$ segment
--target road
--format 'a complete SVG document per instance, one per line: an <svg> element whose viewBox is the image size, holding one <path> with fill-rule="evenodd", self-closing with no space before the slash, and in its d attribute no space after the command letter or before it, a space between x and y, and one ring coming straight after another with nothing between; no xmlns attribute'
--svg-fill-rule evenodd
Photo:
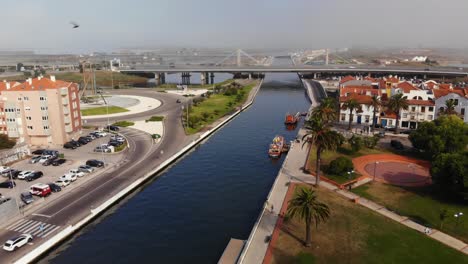
<svg viewBox="0 0 468 264"><path fill-rule="evenodd" d="M149 135L140 131L128 128L122 128L120 132L126 137L129 143L126 158L115 168L108 168L106 172L99 175L58 199L48 202L46 207L35 211L0 231L0 241L2 242L15 235L26 232L34 233L36 238L31 245L27 245L12 253L1 250L0 255L1 263L11 263L45 241L55 233L69 225L77 222L90 213L90 209L99 205L128 185L149 171L155 168L163 161L171 156L193 139L185 135L180 119L181 111L181 104L176 103L177 96L143 89L132 89L130 90L112 90L112 94L129 94L154 97L163 102L159 108L130 116L124 120L140 120L152 115L165 115L164 128L166 132L159 143L154 144ZM98 125L105 124L108 118L104 118L87 124ZM44 232L38 229L43 224Z"/></svg>

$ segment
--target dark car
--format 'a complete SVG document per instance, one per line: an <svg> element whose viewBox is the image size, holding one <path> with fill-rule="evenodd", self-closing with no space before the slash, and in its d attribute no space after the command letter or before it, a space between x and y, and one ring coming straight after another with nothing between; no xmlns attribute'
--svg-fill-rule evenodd
<svg viewBox="0 0 468 264"><path fill-rule="evenodd" d="M29 175L24 179L27 181L32 181L39 178L43 176L43 172L41 171L35 171Z"/></svg>
<svg viewBox="0 0 468 264"><path fill-rule="evenodd" d="M66 149L76 149L77 147L76 145L69 142L67 142L62 146Z"/></svg>
<svg viewBox="0 0 468 264"><path fill-rule="evenodd" d="M6 172L3 172L2 174L4 177L16 179L18 175L21 171L15 169L11 169Z"/></svg>
<svg viewBox="0 0 468 264"><path fill-rule="evenodd" d="M52 164L53 164L53 162L58 158L54 156L52 156L52 157L48 159L44 162L41 164L44 166L48 166Z"/></svg>
<svg viewBox="0 0 468 264"><path fill-rule="evenodd" d="M10 188L10 189L16 186L16 183L13 181L7 181L0 183L0 188Z"/></svg>
<svg viewBox="0 0 468 264"><path fill-rule="evenodd" d="M390 145L394 148L400 150L404 149L404 147L402 143L398 140L391 140Z"/></svg>
<svg viewBox="0 0 468 264"><path fill-rule="evenodd" d="M65 163L66 161L66 159L57 159L53 161L52 164L54 166L60 166L60 165Z"/></svg>
<svg viewBox="0 0 468 264"><path fill-rule="evenodd" d="M59 192L63 189L60 186L54 183L48 183L47 186L48 184L52 192Z"/></svg>
<svg viewBox="0 0 468 264"><path fill-rule="evenodd" d="M92 160L88 160L86 163L86 165L93 167L102 167L104 166L104 162L103 162L99 160L91 159Z"/></svg>
<svg viewBox="0 0 468 264"><path fill-rule="evenodd" d="M82 145L86 145L88 142L88 140L84 138L82 138L80 137L77 142L81 144Z"/></svg>
<svg viewBox="0 0 468 264"><path fill-rule="evenodd" d="M23 192L25 193L21 193L21 200L26 204L30 204L30 203L34 202L34 199L31 193L27 192Z"/></svg>
<svg viewBox="0 0 468 264"><path fill-rule="evenodd" d="M50 155L56 157L58 157L59 153L57 150L44 150L42 155Z"/></svg>
<svg viewBox="0 0 468 264"><path fill-rule="evenodd" d="M92 139L85 136L80 137L78 140L83 140L87 142L85 143L88 143L92 141Z"/></svg>
<svg viewBox="0 0 468 264"><path fill-rule="evenodd" d="M76 140L72 140L68 142L72 144L73 144L77 147L79 147L83 144L81 144L77 141Z"/></svg>
<svg viewBox="0 0 468 264"><path fill-rule="evenodd" d="M32 154L37 155L42 155L44 151L44 149L39 149L34 151L33 150Z"/></svg>
<svg viewBox="0 0 468 264"><path fill-rule="evenodd" d="M105 128L112 131L119 131L119 127L113 125L109 125Z"/></svg>
<svg viewBox="0 0 468 264"><path fill-rule="evenodd" d="M108 145L113 146L115 147L120 146L124 143L123 142L115 141L116 140L113 140L109 141Z"/></svg>

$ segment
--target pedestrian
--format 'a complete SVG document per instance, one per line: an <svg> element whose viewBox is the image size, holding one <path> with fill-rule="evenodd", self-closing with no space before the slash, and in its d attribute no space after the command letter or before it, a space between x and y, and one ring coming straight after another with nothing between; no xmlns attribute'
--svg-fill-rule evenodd
<svg viewBox="0 0 468 264"><path fill-rule="evenodd" d="M271 206L271 213L274 213L274 207L272 203Z"/></svg>

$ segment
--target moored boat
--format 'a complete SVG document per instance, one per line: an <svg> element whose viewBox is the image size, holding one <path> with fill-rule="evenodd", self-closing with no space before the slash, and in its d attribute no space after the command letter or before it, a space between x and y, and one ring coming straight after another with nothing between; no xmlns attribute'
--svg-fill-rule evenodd
<svg viewBox="0 0 468 264"><path fill-rule="evenodd" d="M298 121L300 117L300 113L298 112L297 111L296 115L292 115L288 113L285 118L285 122L283 122L287 125L297 124Z"/></svg>
<svg viewBox="0 0 468 264"><path fill-rule="evenodd" d="M275 137L269 147L268 155L273 158L278 158L280 157L282 152L283 152L285 142L284 141L284 137L282 136L275 136Z"/></svg>

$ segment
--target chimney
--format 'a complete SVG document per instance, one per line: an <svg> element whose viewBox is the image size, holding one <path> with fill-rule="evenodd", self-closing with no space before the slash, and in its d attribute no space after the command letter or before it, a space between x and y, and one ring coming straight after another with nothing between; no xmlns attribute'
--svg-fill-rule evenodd
<svg viewBox="0 0 468 264"><path fill-rule="evenodd" d="M55 82L56 80L55 76L53 75L50 76L51 81Z"/></svg>
<svg viewBox="0 0 468 264"><path fill-rule="evenodd" d="M40 80L44 77L41 75L40 75L38 76L38 80Z"/></svg>
<svg viewBox="0 0 468 264"><path fill-rule="evenodd" d="M10 83L9 82L5 82L6 86L6 89L9 90L10 88Z"/></svg>
<svg viewBox="0 0 468 264"><path fill-rule="evenodd" d="M27 81L29 84L30 85L32 85L32 78L28 78Z"/></svg>

